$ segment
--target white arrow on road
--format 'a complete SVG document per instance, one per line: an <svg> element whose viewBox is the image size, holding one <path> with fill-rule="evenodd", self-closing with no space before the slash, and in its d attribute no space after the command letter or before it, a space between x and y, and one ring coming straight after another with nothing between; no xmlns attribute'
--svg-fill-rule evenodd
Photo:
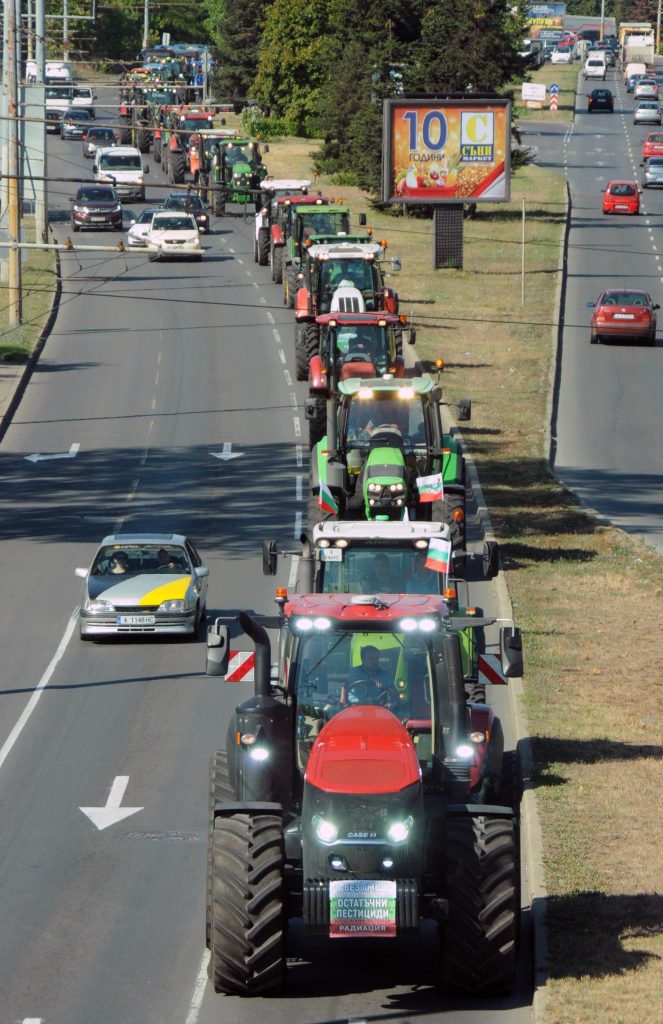
<svg viewBox="0 0 663 1024"><path fill-rule="evenodd" d="M129 776L119 776L114 779L106 805L102 807L80 807L79 809L91 820L98 830L102 830L144 809L140 807L120 807L122 800L129 781Z"/></svg>
<svg viewBox="0 0 663 1024"><path fill-rule="evenodd" d="M237 458L245 453L239 452L232 452L232 444L229 442L223 442L223 450L220 452L209 452L214 457L226 461Z"/></svg>
<svg viewBox="0 0 663 1024"><path fill-rule="evenodd" d="M68 452L49 454L44 454L36 453L25 457L26 460L35 463L39 461L72 458L76 456L80 448L80 443L72 443Z"/></svg>

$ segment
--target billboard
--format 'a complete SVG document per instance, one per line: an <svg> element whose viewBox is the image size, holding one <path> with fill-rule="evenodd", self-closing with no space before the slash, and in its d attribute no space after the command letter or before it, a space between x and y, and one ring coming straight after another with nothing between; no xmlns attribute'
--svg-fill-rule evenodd
<svg viewBox="0 0 663 1024"><path fill-rule="evenodd" d="M383 170L383 202L412 204L486 202L508 201L510 196L510 100L496 98L485 99L469 97L465 99L389 99L384 102Z"/></svg>
<svg viewBox="0 0 663 1024"><path fill-rule="evenodd" d="M566 10L566 4L557 2L543 3L531 3L527 5L525 17L528 25L532 27L563 28L564 18Z"/></svg>

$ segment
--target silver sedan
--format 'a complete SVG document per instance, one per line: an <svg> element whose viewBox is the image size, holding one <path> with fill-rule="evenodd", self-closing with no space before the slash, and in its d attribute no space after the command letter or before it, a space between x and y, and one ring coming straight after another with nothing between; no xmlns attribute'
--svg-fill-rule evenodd
<svg viewBox="0 0 663 1024"><path fill-rule="evenodd" d="M208 571L191 541L179 534L118 534L105 537L97 551L89 568L76 568L75 573L85 581L79 615L81 640L136 634L177 634L195 638L205 621Z"/></svg>
<svg viewBox="0 0 663 1024"><path fill-rule="evenodd" d="M656 101L648 100L640 102L634 111L634 124L654 124L661 125L662 121L661 109L659 105Z"/></svg>

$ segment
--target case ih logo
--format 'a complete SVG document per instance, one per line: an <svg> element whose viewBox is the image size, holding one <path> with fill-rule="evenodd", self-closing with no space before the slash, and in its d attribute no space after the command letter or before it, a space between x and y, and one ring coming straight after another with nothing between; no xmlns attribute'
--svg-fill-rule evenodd
<svg viewBox="0 0 663 1024"><path fill-rule="evenodd" d="M226 682L254 682L255 652L250 652L236 651L230 650L229 655L228 670L226 676Z"/></svg>

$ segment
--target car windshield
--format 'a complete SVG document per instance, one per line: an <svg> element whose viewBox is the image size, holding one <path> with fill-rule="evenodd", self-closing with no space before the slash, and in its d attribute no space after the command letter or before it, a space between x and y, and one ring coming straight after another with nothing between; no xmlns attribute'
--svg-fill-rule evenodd
<svg viewBox="0 0 663 1024"><path fill-rule="evenodd" d="M152 226L152 230L196 230L197 226L195 220L191 215L169 216L158 215L153 217Z"/></svg>
<svg viewBox="0 0 663 1024"><path fill-rule="evenodd" d="M648 169L661 169L663 166L663 158L652 157L648 160L646 165Z"/></svg>
<svg viewBox="0 0 663 1024"><path fill-rule="evenodd" d="M426 551L415 550L410 543L401 547L377 548L358 547L351 544L346 548L333 547L318 549L317 556L320 564L321 590L325 593L386 593L385 584L396 593L413 593L440 594L445 580L445 574L425 568Z"/></svg>
<svg viewBox="0 0 663 1024"><path fill-rule="evenodd" d="M88 135L88 141L95 140L101 140L105 141L107 140L114 141L115 137L113 130L109 128L108 129L100 128L90 128Z"/></svg>
<svg viewBox="0 0 663 1024"><path fill-rule="evenodd" d="M109 153L100 157L100 169L109 171L116 170L124 171L129 170L142 170L142 162L139 154L123 154Z"/></svg>
<svg viewBox="0 0 663 1024"><path fill-rule="evenodd" d="M168 197L166 205L168 209L179 210L200 210L204 209L202 202L199 196L195 195L185 195L183 196L172 196Z"/></svg>
<svg viewBox="0 0 663 1024"><path fill-rule="evenodd" d="M117 202L117 194L111 189L98 187L96 188L87 188L79 190L77 201L94 201Z"/></svg>
<svg viewBox="0 0 663 1024"><path fill-rule="evenodd" d="M124 573L133 574L144 574L173 573L188 574L192 572L190 561L185 548L170 544L128 544L122 545L103 546L98 552L94 560L91 571L91 576L115 575Z"/></svg>
<svg viewBox="0 0 663 1024"><path fill-rule="evenodd" d="M640 306L644 306L649 305L651 301L648 295L641 292L619 291L605 292L600 305Z"/></svg>
<svg viewBox="0 0 663 1024"><path fill-rule="evenodd" d="M72 87L60 86L46 86L45 91L45 98L72 99L73 97L73 92Z"/></svg>
<svg viewBox="0 0 663 1024"><path fill-rule="evenodd" d="M654 143L659 144L663 143L663 134L651 134L647 136L646 141L648 143Z"/></svg>
<svg viewBox="0 0 663 1024"><path fill-rule="evenodd" d="M375 391L367 398L355 397L351 400L347 420L347 444L349 448L368 448L371 440L379 428L383 427L398 438L400 434L405 448L426 444L426 435L422 401L417 397L400 399L391 391Z"/></svg>
<svg viewBox="0 0 663 1024"><path fill-rule="evenodd" d="M65 116L67 120L77 121L81 121L90 120L90 117L87 111L79 110L69 110Z"/></svg>

